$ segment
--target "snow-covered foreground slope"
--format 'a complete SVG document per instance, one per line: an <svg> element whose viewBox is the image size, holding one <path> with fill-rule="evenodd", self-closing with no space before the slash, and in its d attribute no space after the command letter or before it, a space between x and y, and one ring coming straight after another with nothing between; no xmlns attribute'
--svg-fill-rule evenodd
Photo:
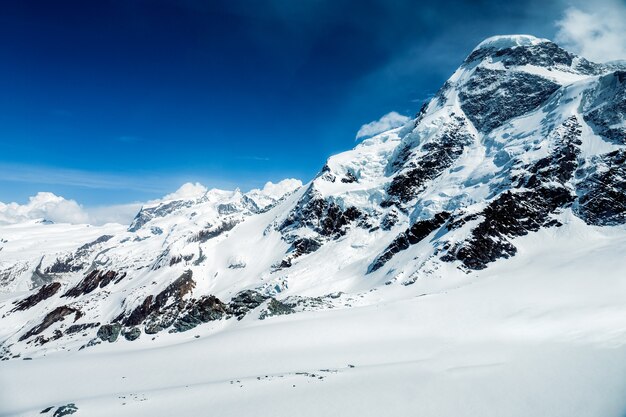
<svg viewBox="0 0 626 417"><path fill-rule="evenodd" d="M0 396L0 411L8 415L29 415L54 406L42 414L60 415L77 407L83 415L195 415L207 413L281 415L417 415L624 416L626 315L622 306L626 291L626 71L614 65L595 64L566 51L549 41L528 36L493 37L480 44L415 118L403 125L363 141L355 149L330 157L317 176L305 185L291 179L246 193L189 186L143 207L129 226L52 225L34 222L0 227Z"/></svg>
<svg viewBox="0 0 626 417"><path fill-rule="evenodd" d="M479 276L456 277L448 288L424 296L421 282L407 288L387 286L365 295L371 305L302 313L263 320L203 324L185 335L168 335L153 343L148 338L26 360L0 363L0 401L4 415L32 416L51 406L73 403L84 416L194 416L212 414L228 416L409 415L432 416L622 416L626 408L626 324L625 231L586 226L574 217L566 226L523 237L516 241L521 252L516 257L499 262Z"/></svg>

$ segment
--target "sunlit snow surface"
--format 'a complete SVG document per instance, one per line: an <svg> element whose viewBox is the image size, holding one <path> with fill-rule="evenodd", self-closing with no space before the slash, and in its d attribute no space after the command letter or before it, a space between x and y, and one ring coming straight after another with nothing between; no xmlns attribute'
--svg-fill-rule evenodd
<svg viewBox="0 0 626 417"><path fill-rule="evenodd" d="M14 360L0 363L0 402L3 416L32 416L49 406L75 403L81 416L193 416L206 415L317 416L321 415L364 416L398 415L413 416L620 416L626 408L626 303L626 256L626 235L623 228L594 228L568 215L566 226L542 231L516 240L521 253L512 259L500 261L483 273L451 277L441 290L421 297L425 289L420 282L408 287L383 287L366 295L372 305L298 314L259 321L248 317L241 322L205 324L185 334L161 335L154 342L144 335L139 341L101 345L78 352L60 352L28 361Z"/></svg>

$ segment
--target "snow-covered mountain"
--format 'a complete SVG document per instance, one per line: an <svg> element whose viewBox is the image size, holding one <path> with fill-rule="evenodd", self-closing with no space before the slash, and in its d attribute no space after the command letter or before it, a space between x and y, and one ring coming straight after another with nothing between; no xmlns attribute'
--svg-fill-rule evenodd
<svg viewBox="0 0 626 417"><path fill-rule="evenodd" d="M312 334L320 334L320 345L346 347L361 364L383 364L385 351L410 371L429 376L435 368L468 369L514 359L488 387L517 383L511 376L533 358L515 353L522 345L508 344L503 357L488 343L528 339L529 343L555 334L560 344L575 338L623 345L626 311L619 296L626 296L626 135L626 69L618 64L594 64L544 39L519 35L491 37L478 45L434 97L406 124L368 139L349 151L330 157L317 176L305 185L291 179L248 192L212 190L177 194L142 208L130 225L86 226L29 222L0 227L0 341L1 356L12 364L25 356L48 361L51 370L73 369L82 381L89 376L78 371L86 352L129 352L128 357L147 355L150 366L157 366L159 355L151 348L198 357L198 349L209 349L219 360L209 361L220 376L213 379L177 375L175 365L165 366L174 376L165 397L183 400L197 391L178 391L184 384L231 383L241 375L279 379L279 373L255 362L287 355L282 377L297 378L297 371L338 373L354 381L333 355L318 354ZM75 400L97 408L94 391L80 388L29 403L13 390L8 413L18 414L59 399ZM569 406L547 414L531 407L503 415L608 415L597 411L626 412L626 404L609 403L587 396L589 412L572 414ZM252 354L247 369L221 367L220 343L242 356ZM454 358L435 358L432 370L414 366L421 353L439 351L452 340ZM104 371L107 387L102 396L165 388L136 382L125 391L114 389L114 371ZM626 367L607 352L596 376ZM465 364L460 339L485 350ZM540 353L562 371L567 366L558 350ZM7 365L6 374L22 382L30 373L17 365ZM136 412L116 408L115 415L156 415L149 406ZM311 358L300 360L277 345L311 352ZM420 415L437 415L439 401L431 399ZM452 407L456 415L494 415L479 407L473 413ZM70 351L77 360L50 362L61 351ZM257 354L240 349L239 344L261 343ZM365 382L380 377L378 370L360 373ZM584 383L573 378L570 392L584 391ZM360 342L371 343L373 351L350 349ZM192 415L208 401L181 413ZM376 385L366 382L366 391L376 392ZM591 348L583 343L580 352L584 356ZM260 402L265 388L256 387ZM383 409L367 408L373 416ZM279 407L273 415L288 414ZM368 331L383 332L378 339Z"/></svg>

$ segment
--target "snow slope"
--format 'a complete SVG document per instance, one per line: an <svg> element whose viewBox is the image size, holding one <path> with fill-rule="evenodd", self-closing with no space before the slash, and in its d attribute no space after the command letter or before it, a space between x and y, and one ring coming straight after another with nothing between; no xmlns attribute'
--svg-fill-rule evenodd
<svg viewBox="0 0 626 417"><path fill-rule="evenodd" d="M366 296L377 301L367 306L294 314L263 321L245 320L229 327L225 322L202 325L189 334L111 344L24 361L3 361L0 375L2 415L32 416L49 406L73 403L80 409L77 415L100 416L193 416L216 412L226 416L340 415L509 416L619 416L625 411L626 308L623 303L626 287L623 275L626 236L623 231L588 226L572 216L571 223L561 228L546 230L520 239L521 254L513 258L499 261L486 273L468 280L472 283L425 295L419 285L403 288L388 286Z"/></svg>

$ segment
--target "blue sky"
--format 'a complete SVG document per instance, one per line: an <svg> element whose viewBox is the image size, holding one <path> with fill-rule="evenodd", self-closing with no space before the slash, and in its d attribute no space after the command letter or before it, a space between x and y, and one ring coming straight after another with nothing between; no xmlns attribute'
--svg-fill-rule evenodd
<svg viewBox="0 0 626 417"><path fill-rule="evenodd" d="M433 94L479 41L494 34L528 33L553 39L560 27L555 24L573 4L565 1L503 1L312 0L202 1L184 0L32 1L3 2L0 23L0 201L24 202L38 191L49 191L91 206L150 200L172 191L186 181L198 181L209 187L249 189L290 176L308 181L331 154L354 147L356 133L362 125L392 111L413 117L423 101Z"/></svg>

